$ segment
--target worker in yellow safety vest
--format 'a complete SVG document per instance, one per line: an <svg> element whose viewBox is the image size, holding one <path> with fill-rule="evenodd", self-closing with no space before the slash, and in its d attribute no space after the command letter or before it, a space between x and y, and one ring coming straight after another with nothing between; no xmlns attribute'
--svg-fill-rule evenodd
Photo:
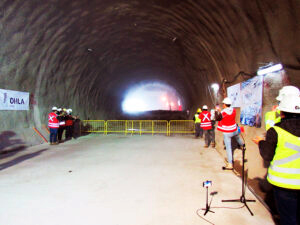
<svg viewBox="0 0 300 225"><path fill-rule="evenodd" d="M277 109L278 105L275 105L272 107L272 111L267 112L265 115L265 122L266 130L270 129L269 128L274 126L275 124L281 122L280 111ZM293 86L284 86L281 90L280 88L279 94L276 98L276 100L280 102L283 98L285 96L300 96L300 91L297 87Z"/></svg>
<svg viewBox="0 0 300 225"><path fill-rule="evenodd" d="M300 96L283 96L278 108L281 113L281 122L272 127L267 131L265 140L259 136L252 140L258 144L260 153L264 160L271 162L268 170L267 180L272 184L277 208L280 216L280 225L300 224L300 146Z"/></svg>
<svg viewBox="0 0 300 225"><path fill-rule="evenodd" d="M199 138L198 137L202 138L203 136L203 130L200 126L201 122L201 118L200 120L199 116L202 111L200 108L198 108L196 114L195 114L193 119L195 123L195 138Z"/></svg>

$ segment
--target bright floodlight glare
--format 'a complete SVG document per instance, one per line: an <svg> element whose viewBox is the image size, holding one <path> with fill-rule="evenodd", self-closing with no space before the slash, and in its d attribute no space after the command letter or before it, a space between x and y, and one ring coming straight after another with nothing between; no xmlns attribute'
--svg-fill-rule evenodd
<svg viewBox="0 0 300 225"><path fill-rule="evenodd" d="M263 75L274 72L278 71L283 69L283 68L282 64L278 64L271 66L257 71L257 75Z"/></svg>
<svg viewBox="0 0 300 225"><path fill-rule="evenodd" d="M123 112L129 113L131 114L138 113L146 111L159 110L182 110L182 106L178 104L179 101L182 105L182 100L180 96L175 89L165 84L156 82L138 84L130 88L127 92L122 103L122 108Z"/></svg>
<svg viewBox="0 0 300 225"><path fill-rule="evenodd" d="M219 85L216 83L212 84L211 86L215 91L219 90Z"/></svg>

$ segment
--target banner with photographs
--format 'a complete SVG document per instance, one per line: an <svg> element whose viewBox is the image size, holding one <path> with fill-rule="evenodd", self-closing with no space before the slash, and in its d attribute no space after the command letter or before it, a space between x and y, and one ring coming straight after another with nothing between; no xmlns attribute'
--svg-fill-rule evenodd
<svg viewBox="0 0 300 225"><path fill-rule="evenodd" d="M0 89L0 110L29 110L29 93L27 92L12 91L10 90Z"/></svg>
<svg viewBox="0 0 300 225"><path fill-rule="evenodd" d="M241 83L241 113L240 120L241 124L258 127L261 127L262 117L262 110L263 88L263 76L255 76L255 77Z"/></svg>
<svg viewBox="0 0 300 225"><path fill-rule="evenodd" d="M232 86L231 86L227 88L227 95L232 101L232 105L230 106L235 107L239 107L241 106L240 95L240 83L237 84Z"/></svg>

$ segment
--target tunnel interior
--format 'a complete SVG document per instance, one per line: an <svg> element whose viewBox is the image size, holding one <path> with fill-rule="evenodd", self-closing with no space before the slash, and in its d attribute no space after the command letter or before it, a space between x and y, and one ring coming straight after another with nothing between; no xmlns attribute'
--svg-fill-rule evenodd
<svg viewBox="0 0 300 225"><path fill-rule="evenodd" d="M290 83L299 84L299 46L297 42L299 35L299 5L296 0L286 1L281 0L273 1L241 1L232 0L196 1L162 0L140 1L135 0L123 1L92 0L88 1L76 0L54 0L43 2L33 0L25 1L18 0L12 1L7 0L0 3L1 44L0 55L0 84L2 89L25 91L30 92L31 99L30 110L26 112L0 112L4 122L3 130L32 125L39 126L45 122L46 116L52 106L60 106L70 108L82 118L106 119L115 118L120 114L124 95L132 86L145 81L159 81L175 89L185 102L185 109L193 110L203 104L213 106L215 100L211 94L211 83L217 83L221 85L224 80L231 81L241 70L254 75L258 68L271 62L284 64ZM242 81L245 77L239 77L235 82ZM220 88L220 98L224 95ZM16 123L14 118L19 118Z"/></svg>

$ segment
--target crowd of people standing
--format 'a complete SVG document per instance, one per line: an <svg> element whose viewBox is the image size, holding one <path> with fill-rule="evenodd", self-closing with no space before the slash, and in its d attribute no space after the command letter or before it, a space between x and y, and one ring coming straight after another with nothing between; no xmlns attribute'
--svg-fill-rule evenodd
<svg viewBox="0 0 300 225"><path fill-rule="evenodd" d="M79 118L72 115L72 109L58 108L54 106L53 108L52 106L52 112L48 114L48 125L50 133L50 145L55 145L63 142L63 139L62 141L64 130L65 132L65 140L71 140L74 136L74 122Z"/></svg>

